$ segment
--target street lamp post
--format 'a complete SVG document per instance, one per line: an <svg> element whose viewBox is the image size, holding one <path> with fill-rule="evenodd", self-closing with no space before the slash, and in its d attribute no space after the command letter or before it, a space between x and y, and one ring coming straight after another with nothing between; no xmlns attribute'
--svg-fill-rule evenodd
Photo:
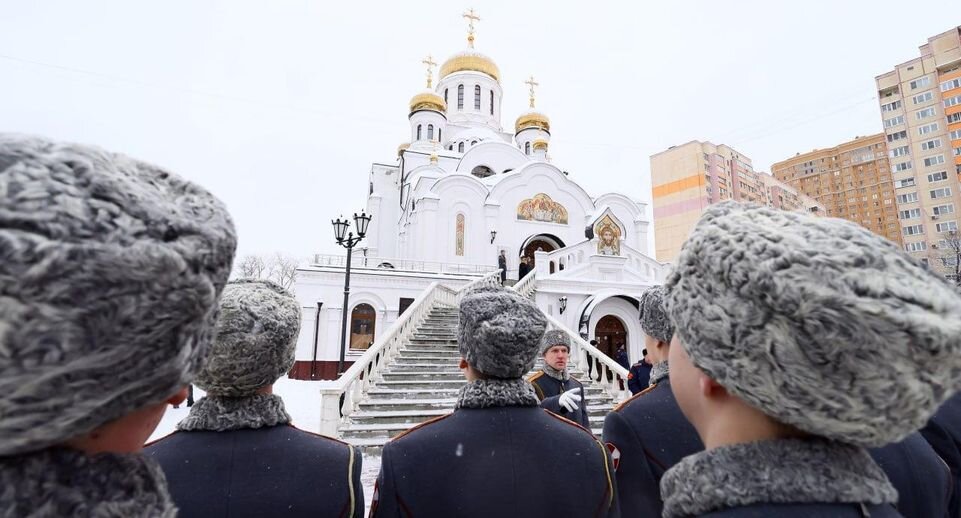
<svg viewBox="0 0 961 518"><path fill-rule="evenodd" d="M357 235L348 231L350 224L347 218L332 220L337 244L347 249L347 254L345 274L344 296L342 314L342 328L341 345L338 364L338 376L344 373L344 364L347 341L347 336L349 292L352 251L355 246L365 237L371 216L362 211L360 215L354 213L354 223Z"/></svg>

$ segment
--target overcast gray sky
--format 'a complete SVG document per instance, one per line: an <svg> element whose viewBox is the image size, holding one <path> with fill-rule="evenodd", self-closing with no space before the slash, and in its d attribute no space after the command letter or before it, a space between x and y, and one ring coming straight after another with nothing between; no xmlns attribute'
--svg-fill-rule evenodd
<svg viewBox="0 0 961 518"><path fill-rule="evenodd" d="M943 14L957 11L957 0L928 0L911 9L902 1L876 0L602 2L496 1L338 2L265 0L33 1L0 0L0 131L17 131L95 144L158 163L209 188L228 204L240 232L240 254L281 252L302 257L314 252L336 253L329 219L364 207L369 163L394 161L396 146L408 139L407 102L424 84L423 57L430 52L438 63L465 47L466 26L459 14L472 5L480 15L476 48L496 60L503 74L505 129L527 107L525 78L532 73L540 83L537 107L552 117L552 159L595 196L612 190L650 201L649 156L669 146L695 139L730 144L752 158L757 170L800 152L882 130L872 78L915 56L927 38L961 23Z"/></svg>

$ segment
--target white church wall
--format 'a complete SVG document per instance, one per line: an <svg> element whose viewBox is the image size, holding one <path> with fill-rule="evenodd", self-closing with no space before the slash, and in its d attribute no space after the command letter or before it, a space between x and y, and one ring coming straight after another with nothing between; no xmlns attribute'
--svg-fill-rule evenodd
<svg viewBox="0 0 961 518"><path fill-rule="evenodd" d="M457 167L458 172L471 174L477 166L485 166L489 168L496 174L501 174L506 171L519 169L531 159L513 146L503 142L485 141L474 146L465 152Z"/></svg>
<svg viewBox="0 0 961 518"><path fill-rule="evenodd" d="M627 349L630 362L634 363L642 357L641 353L644 347L642 330L640 329L638 310L633 304L621 298L611 297L601 302L593 308L589 324L589 337L594 340L596 326L600 319L608 315L612 315L620 320L624 326L627 333Z"/></svg>
<svg viewBox="0 0 961 518"><path fill-rule="evenodd" d="M479 72L469 71L460 71L447 76L439 80L436 92L442 97L447 89L447 117L450 123L461 124L467 123L484 124L490 126L498 131L501 131L501 106L503 91L500 84L491 77ZM463 108L458 109L457 94L457 87L460 83L464 85ZM475 84L481 87L480 109L475 109L474 97L475 93ZM494 93L494 114L490 115L489 98L491 89Z"/></svg>

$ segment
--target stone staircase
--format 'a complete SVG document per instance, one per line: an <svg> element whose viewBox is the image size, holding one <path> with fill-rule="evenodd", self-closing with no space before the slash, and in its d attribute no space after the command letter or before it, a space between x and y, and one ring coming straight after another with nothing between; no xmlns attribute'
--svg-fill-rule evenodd
<svg viewBox="0 0 961 518"><path fill-rule="evenodd" d="M458 391L467 382L458 367L459 355L456 341L457 309L449 306L436 306L387 366L374 378L365 398L358 403L358 408L339 428L339 435L343 440L374 452L392 437L428 419L453 412ZM594 433L599 436L602 430L604 416L613 408L613 399L579 370L571 369L572 375L584 383L590 422Z"/></svg>

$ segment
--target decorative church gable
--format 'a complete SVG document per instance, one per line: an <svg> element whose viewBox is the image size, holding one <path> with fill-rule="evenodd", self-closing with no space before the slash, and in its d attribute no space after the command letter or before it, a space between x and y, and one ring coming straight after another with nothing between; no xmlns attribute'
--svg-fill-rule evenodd
<svg viewBox="0 0 961 518"><path fill-rule="evenodd" d="M516 213L518 220L556 223L565 225L568 224L568 211L563 205L553 200L547 194L539 193L531 198L523 200L519 203Z"/></svg>
<svg viewBox="0 0 961 518"><path fill-rule="evenodd" d="M600 255L621 256L621 251L622 225L608 210L594 223L593 230L595 238L597 242L597 253Z"/></svg>

